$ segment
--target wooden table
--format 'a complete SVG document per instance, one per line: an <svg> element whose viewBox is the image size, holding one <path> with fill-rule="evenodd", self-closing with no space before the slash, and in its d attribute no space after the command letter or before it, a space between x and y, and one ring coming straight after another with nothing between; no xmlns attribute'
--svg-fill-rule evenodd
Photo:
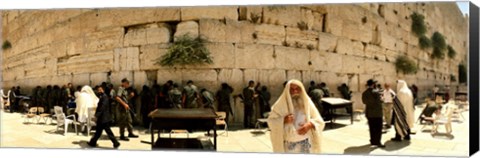
<svg viewBox="0 0 480 158"><path fill-rule="evenodd" d="M185 129L189 131L196 130L203 130L208 131L213 129L213 136L214 140L213 145L213 150L216 151L217 147L217 142L216 119L218 117L213 110L209 109L158 109L153 111L148 115L152 120L150 125L151 141L152 149L159 148L176 148L175 143L180 144L185 144L184 148L199 148L197 144L197 146L192 147L192 142L195 142L196 139L170 139L160 138L160 131L165 130L170 131L174 129ZM158 146L161 142L168 143L172 143L172 145L162 147ZM155 130L158 134L158 139L156 142L154 138ZM187 144L190 147L186 147ZM198 144L203 144L201 143L195 143ZM207 141L210 142L210 140Z"/></svg>
<svg viewBox="0 0 480 158"><path fill-rule="evenodd" d="M328 109L327 114L331 117L330 122L330 126L332 127L335 120L335 116L337 116L335 113L335 109L337 109L349 107L352 109L353 109L353 102L351 101L340 98L334 98L328 97L330 98L323 98L321 99L322 103L322 105ZM353 113L354 112L350 113L351 120L351 124L353 124Z"/></svg>

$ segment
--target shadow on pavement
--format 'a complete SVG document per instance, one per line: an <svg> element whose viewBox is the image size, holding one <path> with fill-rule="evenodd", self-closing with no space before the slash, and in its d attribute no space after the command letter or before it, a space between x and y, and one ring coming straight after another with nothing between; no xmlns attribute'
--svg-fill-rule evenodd
<svg viewBox="0 0 480 158"><path fill-rule="evenodd" d="M410 141L407 141L405 140L397 142L397 141L388 140L388 141L383 144L386 146L383 150L388 151L396 151L404 148L410 145L411 144Z"/></svg>
<svg viewBox="0 0 480 158"><path fill-rule="evenodd" d="M112 148L102 147L97 145L97 147L92 147L87 144L88 141L82 140L80 141L75 141L71 143L74 144L79 145L81 149L91 149L95 148L104 149L114 149Z"/></svg>
<svg viewBox="0 0 480 158"><path fill-rule="evenodd" d="M361 155L368 154L375 149L377 148L375 147L371 147L371 145L369 144L365 144L367 145L357 146L349 147L344 150L344 154L353 155Z"/></svg>
<svg viewBox="0 0 480 158"><path fill-rule="evenodd" d="M456 138L452 135L447 133L435 133L437 134L432 134L432 138L433 137L437 139L454 140L452 139Z"/></svg>

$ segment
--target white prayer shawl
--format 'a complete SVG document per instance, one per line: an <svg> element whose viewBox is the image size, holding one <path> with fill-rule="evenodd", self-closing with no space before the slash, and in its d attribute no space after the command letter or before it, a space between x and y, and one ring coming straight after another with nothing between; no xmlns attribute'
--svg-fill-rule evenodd
<svg viewBox="0 0 480 158"><path fill-rule="evenodd" d="M3 109L5 101L4 98L5 97L6 99L7 95L6 97L2 88L0 91L0 109Z"/></svg>
<svg viewBox="0 0 480 158"><path fill-rule="evenodd" d="M303 85L300 81L296 80L292 80L287 83L283 92L277 101L273 104L272 109L267 120L268 125L271 131L270 134L272 144L273 152L278 153L285 153L284 142L285 139L284 134L284 117L290 114L294 114L294 108L291 97L290 92L290 85L295 84L301 87L301 96L304 101L304 108L306 116L306 122L312 122L315 128L306 133L309 135L309 142L311 145L310 153L321 153L321 148L322 132L325 126L325 123L314 104L308 96Z"/></svg>
<svg viewBox="0 0 480 158"><path fill-rule="evenodd" d="M76 99L76 107L75 111L78 115L78 121L81 122L86 122L86 121L88 117L88 108L94 107L95 108L97 107L99 100L99 99L95 94L90 86L84 86L81 90Z"/></svg>
<svg viewBox="0 0 480 158"><path fill-rule="evenodd" d="M399 100L404 107L406 114L406 119L410 129L413 129L415 123L413 101L413 96L411 91L408 87L406 82L402 80L398 80L397 83L397 96Z"/></svg>

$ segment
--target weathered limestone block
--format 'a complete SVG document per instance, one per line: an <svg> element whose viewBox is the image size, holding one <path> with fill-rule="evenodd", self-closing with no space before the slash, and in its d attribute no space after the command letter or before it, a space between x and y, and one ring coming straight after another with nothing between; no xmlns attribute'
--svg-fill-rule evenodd
<svg viewBox="0 0 480 158"><path fill-rule="evenodd" d="M152 45L145 45L140 47L140 52L139 56L140 68L142 70L154 70L162 68L162 66L156 64L157 60L163 56L163 55L167 54L168 50L168 44L154 44Z"/></svg>
<svg viewBox="0 0 480 158"><path fill-rule="evenodd" d="M258 45L260 44L251 45L247 44L243 45L237 44L235 48L235 67L238 68L244 68L265 69L271 69L275 67L274 50L273 46L269 45Z"/></svg>
<svg viewBox="0 0 480 158"><path fill-rule="evenodd" d="M337 37L329 33L325 33L319 32L318 49L320 50L332 52L335 51L335 50L337 46Z"/></svg>
<svg viewBox="0 0 480 158"><path fill-rule="evenodd" d="M210 44L207 44L206 47L209 51L213 61L213 65L207 65L207 67L214 68L235 68L235 50L236 50L235 46L229 43L215 43Z"/></svg>
<svg viewBox="0 0 480 158"><path fill-rule="evenodd" d="M353 43L350 39L344 38L339 38L338 41L336 48L336 52L339 54L346 55L348 54L349 55L353 54Z"/></svg>
<svg viewBox="0 0 480 158"><path fill-rule="evenodd" d="M324 18L324 14L317 12L312 12L313 18L313 23L311 29L317 31L321 31L319 32L323 31L324 27L323 29L323 21L325 17Z"/></svg>
<svg viewBox="0 0 480 158"><path fill-rule="evenodd" d="M101 9L96 12L92 18L96 18L99 19L97 23L94 23L100 28L114 26L129 26L148 23L157 22L176 21L180 21L180 8L176 7L158 7L156 8L132 8L124 9L126 8L105 9Z"/></svg>
<svg viewBox="0 0 480 158"><path fill-rule="evenodd" d="M60 86L66 85L68 83L72 83L76 85L76 84L72 82L72 80L73 76L71 75L51 75L53 76L49 77L51 83L52 81L55 82ZM50 82L49 84L51 84Z"/></svg>
<svg viewBox="0 0 480 158"><path fill-rule="evenodd" d="M315 20L314 12L310 9L305 8L301 8L301 13L302 17L301 21L298 23L297 24L297 28L299 24L300 23L300 24L304 24L306 23L308 29L312 29L315 23L317 23L317 27L318 26L318 22L322 22L320 21Z"/></svg>
<svg viewBox="0 0 480 158"><path fill-rule="evenodd" d="M302 81L302 75L301 71L293 70L286 70L286 74L287 78L285 79L290 80L295 79L301 81Z"/></svg>
<svg viewBox="0 0 480 158"><path fill-rule="evenodd" d="M106 82L108 78L107 73L103 72L99 72L101 73L91 73L90 76L90 80L92 85L99 85L103 82Z"/></svg>
<svg viewBox="0 0 480 158"><path fill-rule="evenodd" d="M407 56L409 56L416 59L417 57L418 59L422 51L420 48L413 45L408 45L406 53L409 55Z"/></svg>
<svg viewBox="0 0 480 158"><path fill-rule="evenodd" d="M307 63L310 61L310 55L309 51L305 49L291 48L289 47L275 46L275 56L276 54L275 61L275 68L290 70L309 70L311 66Z"/></svg>
<svg viewBox="0 0 480 158"><path fill-rule="evenodd" d="M124 30L123 28L113 28L115 29L110 29L103 31L90 33L86 34L85 41L85 45L86 51L91 52L101 51L106 50L110 50L114 48L122 46L122 41Z"/></svg>
<svg viewBox="0 0 480 158"><path fill-rule="evenodd" d="M171 31L168 25L160 23L161 24L157 24L147 25L149 26L145 29L146 33L146 44L168 43L170 42L170 37ZM197 31L197 35L198 37L198 33ZM198 26L197 29L198 31Z"/></svg>
<svg viewBox="0 0 480 158"><path fill-rule="evenodd" d="M311 65L309 67L316 71L326 71L330 69L331 68L327 67L327 63L326 56L327 52L323 51L310 51L310 55L309 60L311 63Z"/></svg>
<svg viewBox="0 0 480 158"><path fill-rule="evenodd" d="M357 74L347 74L348 78L348 82L346 82L347 86L349 86L350 90L353 92L358 92L359 90L359 86L362 86L362 84L359 84L359 75Z"/></svg>
<svg viewBox="0 0 480 158"><path fill-rule="evenodd" d="M157 71L157 83L161 84L165 83L169 80L171 80L175 82L175 83L179 83L179 86L181 86L183 80L182 75L182 70L180 69L161 69Z"/></svg>
<svg viewBox="0 0 480 158"><path fill-rule="evenodd" d="M124 46L135 46L142 45L147 43L147 34L146 29L142 28L130 28L127 30L127 34L126 32L123 43Z"/></svg>
<svg viewBox="0 0 480 158"><path fill-rule="evenodd" d="M243 81L242 85L247 86L248 86L248 82L251 80L255 82L258 82L259 78L258 70L259 71L261 70L253 69L246 69L244 70L243 71Z"/></svg>
<svg viewBox="0 0 480 158"><path fill-rule="evenodd" d="M257 71L258 73L258 81L256 82L260 82L262 86L263 85L267 86L272 96L271 104L272 103L276 101L276 100L283 90L283 83L288 80L287 79L286 77L287 75L285 70L281 70L275 69L277 70L261 70Z"/></svg>
<svg viewBox="0 0 480 158"><path fill-rule="evenodd" d="M72 79L72 83L75 83L73 84L83 86L86 85L91 85L90 76L91 75L87 73L83 73L81 74L77 74L73 75Z"/></svg>
<svg viewBox="0 0 480 158"><path fill-rule="evenodd" d="M395 24L398 23L398 18L397 14L395 14L393 5L389 4L391 5L384 5L385 9L384 16L386 20L390 21L390 22Z"/></svg>
<svg viewBox="0 0 480 158"><path fill-rule="evenodd" d="M396 50L396 45L395 47L397 40L396 41L395 37L393 37L384 32L380 32L380 37L381 39L380 46L391 50Z"/></svg>
<svg viewBox="0 0 480 158"><path fill-rule="evenodd" d="M140 69L139 60L139 48L137 47L129 47L127 48L118 48L114 50L114 69L115 71L134 70L138 70Z"/></svg>
<svg viewBox="0 0 480 158"><path fill-rule="evenodd" d="M375 80L378 78L373 78L375 77L371 74L360 74L359 77L359 92L363 92L367 89L366 84L369 79L375 79Z"/></svg>
<svg viewBox="0 0 480 158"><path fill-rule="evenodd" d="M369 58L373 59L377 58L379 61L380 57L380 56L384 56L384 49L382 49L382 48L375 45L369 44L368 43L365 47L365 56Z"/></svg>
<svg viewBox="0 0 480 158"><path fill-rule="evenodd" d="M226 36L226 32L227 32L225 24L219 20L215 19L200 19L199 22L199 35L207 40L207 41L212 42L225 42Z"/></svg>
<svg viewBox="0 0 480 158"><path fill-rule="evenodd" d="M218 89L217 78L217 72L214 70L196 69L198 70L192 69L184 69L182 72L182 79L183 77L182 83L186 83L188 80L192 80L194 83L199 89L200 90L201 88L205 88L209 90L216 90Z"/></svg>
<svg viewBox="0 0 480 158"><path fill-rule="evenodd" d="M359 41L352 41L353 46L352 44L351 48L352 46L352 54L355 56L364 57L364 47L366 44L365 42L365 44Z"/></svg>
<svg viewBox="0 0 480 158"><path fill-rule="evenodd" d="M49 51L50 55L53 57L57 58L65 56L67 56L67 48L70 43L73 43L70 41L60 41L50 44L50 48L56 51Z"/></svg>
<svg viewBox="0 0 480 158"><path fill-rule="evenodd" d="M236 6L209 6L207 7L182 7L181 10L181 19L182 21L195 20L206 18L211 19L238 19L238 7Z"/></svg>
<svg viewBox="0 0 480 158"><path fill-rule="evenodd" d="M113 85L118 85L118 86L114 88L118 88L121 84L121 80L125 78L130 81L131 84L133 80L133 72L131 71L115 71L111 73L110 80ZM163 82L159 82L157 83L161 83Z"/></svg>
<svg viewBox="0 0 480 158"><path fill-rule="evenodd" d="M397 52L390 50L387 49L385 53L386 61L394 63L397 58L399 55Z"/></svg>
<svg viewBox="0 0 480 158"><path fill-rule="evenodd" d="M253 34L255 31L255 24L253 24L247 21L246 21L226 20L226 26L225 39L226 37L225 42L230 43L253 43L254 41Z"/></svg>
<svg viewBox="0 0 480 158"><path fill-rule="evenodd" d="M353 73L364 72L365 67L364 62L365 62L363 57L347 56L343 56L342 59L342 73Z"/></svg>
<svg viewBox="0 0 480 158"><path fill-rule="evenodd" d="M66 55L75 55L85 53L86 48L85 47L85 42L84 38L77 38L74 40L69 40L67 44L66 42Z"/></svg>
<svg viewBox="0 0 480 158"><path fill-rule="evenodd" d="M266 24L262 24L260 25L256 25L254 34L252 35L258 44L259 43L264 44L279 45L283 45L283 41L285 40L286 32L285 28L283 26L279 26Z"/></svg>
<svg viewBox="0 0 480 158"><path fill-rule="evenodd" d="M57 75L57 58L48 58L48 60L47 58L45 62L46 64L46 69L49 70L47 75L53 75L51 76Z"/></svg>
<svg viewBox="0 0 480 158"><path fill-rule="evenodd" d="M343 55L341 55L337 53L326 53L325 55L326 63L325 67L327 68L327 71L334 72L338 72L342 71L343 63Z"/></svg>
<svg viewBox="0 0 480 158"><path fill-rule="evenodd" d="M144 71L134 71L133 74L133 81L131 82L131 86L132 85L140 92L144 84L145 85L149 85L149 81L148 81L146 72Z"/></svg>
<svg viewBox="0 0 480 158"><path fill-rule="evenodd" d="M366 71L362 72L366 74L378 75L382 75L386 74L386 67L383 67L385 62L381 61L374 60L370 59L366 59L362 65L364 66L364 70ZM362 73L361 71L360 73Z"/></svg>
<svg viewBox="0 0 480 158"><path fill-rule="evenodd" d="M336 36L342 36L343 30L344 23L343 25L343 20L337 17L335 16L337 15L332 14L328 13L330 14L326 14L325 19L326 17L326 23L324 24L326 29L326 32L329 33L330 33Z"/></svg>
<svg viewBox="0 0 480 158"><path fill-rule="evenodd" d="M295 27L302 19L302 11L300 6L268 6L263 8L263 23L287 26L291 26Z"/></svg>
<svg viewBox="0 0 480 158"><path fill-rule="evenodd" d="M372 41L373 35L372 29L370 25L362 24L362 22L352 21L345 20L343 23L342 36L351 39L368 43Z"/></svg>
<svg viewBox="0 0 480 158"><path fill-rule="evenodd" d="M103 52L83 54L79 56L75 56L64 58L65 59L59 58L57 66L58 74L69 74L73 73L76 74L80 73L103 72L107 72L113 70L114 63L113 56L113 51L107 51Z"/></svg>
<svg viewBox="0 0 480 158"><path fill-rule="evenodd" d="M41 69L31 70L24 70L25 72L25 76L22 77L24 78L38 78L47 76L47 75L49 72L49 70L44 68L39 68Z"/></svg>
<svg viewBox="0 0 480 158"><path fill-rule="evenodd" d="M358 92L352 93L352 96L351 101L354 102L353 105L352 104L354 110L358 109L363 110L365 110L365 104L363 104L362 100L362 96L363 90L362 92Z"/></svg>
<svg viewBox="0 0 480 158"><path fill-rule="evenodd" d="M318 39L319 36L317 32L316 31L302 30L304 31L301 30L297 27L286 27L286 42L293 47L302 48L317 49Z"/></svg>
<svg viewBox="0 0 480 158"><path fill-rule="evenodd" d="M183 35L187 34L191 37L194 38L198 37L199 33L199 25L197 22L193 21L183 21L185 22L180 22L177 26L176 31L174 35L175 39Z"/></svg>

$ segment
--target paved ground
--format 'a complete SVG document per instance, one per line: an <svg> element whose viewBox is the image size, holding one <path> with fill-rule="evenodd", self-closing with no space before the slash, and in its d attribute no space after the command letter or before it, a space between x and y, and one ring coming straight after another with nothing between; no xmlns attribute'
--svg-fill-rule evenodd
<svg viewBox="0 0 480 158"><path fill-rule="evenodd" d="M411 142L393 142L389 140L394 136L393 128L382 136L382 141L387 147L383 149L381 148L370 147L368 129L365 118L362 116L361 120L356 121L351 126L349 118L341 118L337 120L334 127L330 129L328 125L323 134L323 138L322 151L326 154L345 154L354 155L358 154L363 155L398 155L439 156L468 156L469 129L468 110L462 114L467 120L453 123L453 136L439 135L433 136L428 132L429 127L425 128L425 131L420 131L421 125L416 125L417 133L412 138ZM20 114L16 113L7 113L0 111L1 123L1 133L0 137L1 147L55 148L82 149L88 148L86 142L91 138L84 134L76 135L71 128L65 137L61 131L57 133L55 124L31 123L23 123L24 120ZM233 129L228 131L228 137L225 134L218 136L218 151L223 152L272 152L271 145L269 138L269 132L256 132L252 129ZM143 141L150 141L150 135L143 129L136 129L134 132L139 134L141 138L134 138L127 142L121 141L120 150L150 150L150 145ZM99 147L91 150L106 149L112 149L112 144L104 135L98 142ZM190 133L190 137L204 137L205 132ZM416 108L416 117L421 112L422 108ZM113 130L118 138L118 128L114 126ZM172 137L182 137L186 134L176 134ZM439 131L445 131L442 126Z"/></svg>

